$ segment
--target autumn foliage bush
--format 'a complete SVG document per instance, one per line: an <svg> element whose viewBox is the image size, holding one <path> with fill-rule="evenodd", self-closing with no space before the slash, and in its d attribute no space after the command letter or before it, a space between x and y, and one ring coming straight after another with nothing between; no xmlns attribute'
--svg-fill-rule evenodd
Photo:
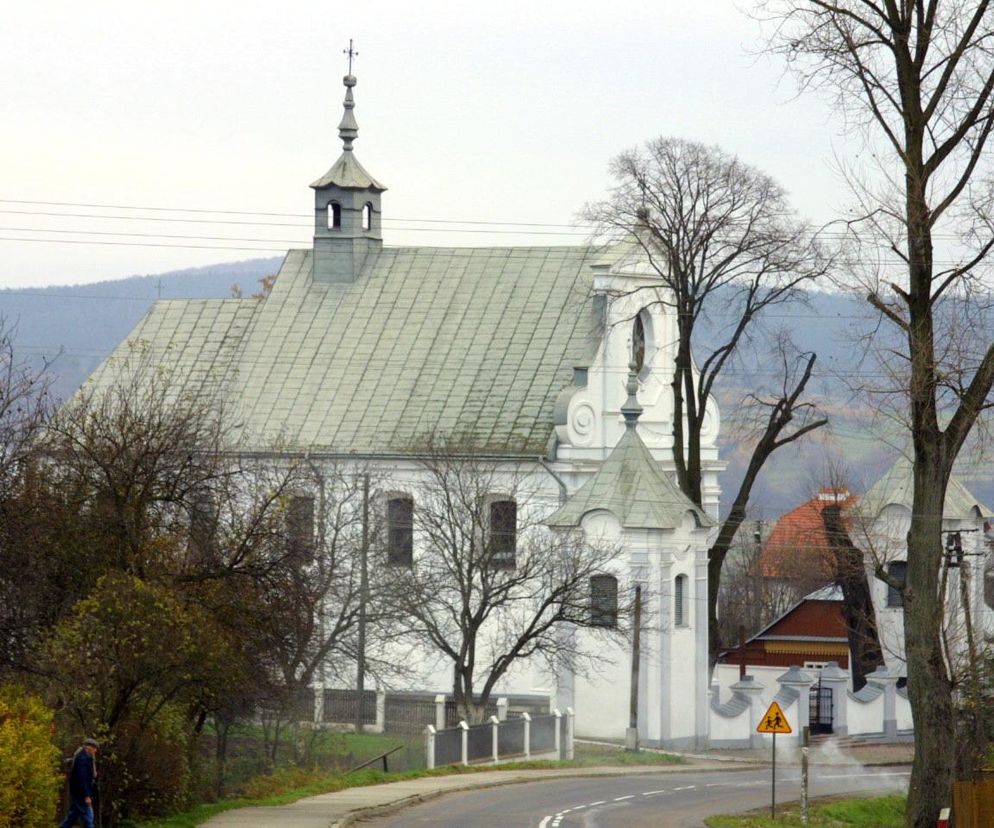
<svg viewBox="0 0 994 828"><path fill-rule="evenodd" d="M15 687L3 686L0 690L0 828L32 828L52 825L61 778L58 771L59 753L53 742L53 713L37 697L29 695Z"/></svg>

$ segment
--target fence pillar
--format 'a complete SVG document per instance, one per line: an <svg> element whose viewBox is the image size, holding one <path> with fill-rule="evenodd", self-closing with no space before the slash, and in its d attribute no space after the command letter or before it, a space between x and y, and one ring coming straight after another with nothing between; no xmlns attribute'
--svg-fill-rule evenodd
<svg viewBox="0 0 994 828"><path fill-rule="evenodd" d="M323 683L318 683L314 685L314 708L313 713L314 723L317 727L322 724L324 719L324 687Z"/></svg>
<svg viewBox="0 0 994 828"><path fill-rule="evenodd" d="M385 730L385 716L386 692L382 687L378 687L376 693L376 720L374 732L382 734Z"/></svg>
<svg viewBox="0 0 994 828"><path fill-rule="evenodd" d="M566 736L565 757L568 761L574 759L574 742L575 712L571 707L567 707L566 711L567 719Z"/></svg>
<svg viewBox="0 0 994 828"><path fill-rule="evenodd" d="M499 763L499 726L500 722L496 716L491 716L489 720L492 728L492 758L495 765Z"/></svg>
<svg viewBox="0 0 994 828"><path fill-rule="evenodd" d="M531 717L528 712L524 712L521 717L524 722L524 752L526 760L530 759L531 754L530 745L530 733Z"/></svg>
<svg viewBox="0 0 994 828"><path fill-rule="evenodd" d="M822 669L820 675L820 685L831 690L833 714L832 729L833 735L843 737L848 735L847 709L848 701L848 689L849 673L840 668L837 662L831 661Z"/></svg>
<svg viewBox="0 0 994 828"><path fill-rule="evenodd" d="M799 741L804 728L810 725L810 690L813 680L795 665L776 679L782 687L789 687L795 690L799 695L798 704L796 733Z"/></svg>
<svg viewBox="0 0 994 828"><path fill-rule="evenodd" d="M562 714L558 709L554 709L553 714L555 718L555 725L554 748L559 760L563 760L562 749L561 729L562 719Z"/></svg>
<svg viewBox="0 0 994 828"><path fill-rule="evenodd" d="M739 681L733 684L730 688L734 694L740 694L748 700L749 706L750 740L750 747L759 748L764 746L764 738L762 734L757 733L755 729L758 725L764 712L761 695L765 688L750 675L747 675Z"/></svg>
<svg viewBox="0 0 994 828"><path fill-rule="evenodd" d="M435 767L435 739L436 729L431 725L427 725L424 731L425 741L425 748L426 766L429 770Z"/></svg>
<svg viewBox="0 0 994 828"><path fill-rule="evenodd" d="M891 673L885 665L879 665L875 671L867 676L867 681L881 687L884 692L884 710L882 728L884 737L891 740L896 740L897 736L896 705L896 685L899 677Z"/></svg>
<svg viewBox="0 0 994 828"><path fill-rule="evenodd" d="M498 698L496 703L497 711L497 717L499 721L507 721L509 704L508 699L505 697Z"/></svg>
<svg viewBox="0 0 994 828"><path fill-rule="evenodd" d="M436 730L442 730L446 728L445 703L445 695L441 694L436 695L434 700L435 706L435 726Z"/></svg>
<svg viewBox="0 0 994 828"><path fill-rule="evenodd" d="M461 733L461 761L464 766L468 765L468 734L469 726L465 720L461 720L458 725Z"/></svg>

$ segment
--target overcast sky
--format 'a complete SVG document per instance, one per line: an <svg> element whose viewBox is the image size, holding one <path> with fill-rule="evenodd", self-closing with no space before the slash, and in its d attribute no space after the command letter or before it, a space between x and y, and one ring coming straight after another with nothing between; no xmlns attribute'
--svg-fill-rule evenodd
<svg viewBox="0 0 994 828"><path fill-rule="evenodd" d="M602 197L610 182L606 166L614 153L663 133L719 145L782 182L797 207L814 221L826 221L846 198L832 168L833 147L841 146L830 108L815 96L796 99L777 59L757 56L760 29L733 0L666 0L654 3L552 2L297 2L60 2L6 3L0 35L0 169L0 287L77 283L269 255L310 243L311 183L329 168L342 149L336 129L342 110L345 45L356 40L357 157L388 189L383 198L385 244L478 245L576 243L584 232L549 225L569 225L584 202ZM206 214L17 203L30 201L284 214L288 216ZM513 225L435 224L424 220L526 223L527 235L511 233ZM199 221L136 221L137 216ZM217 219L285 225L210 223ZM152 245L198 245L207 250ZM95 218L37 213L87 214Z"/></svg>

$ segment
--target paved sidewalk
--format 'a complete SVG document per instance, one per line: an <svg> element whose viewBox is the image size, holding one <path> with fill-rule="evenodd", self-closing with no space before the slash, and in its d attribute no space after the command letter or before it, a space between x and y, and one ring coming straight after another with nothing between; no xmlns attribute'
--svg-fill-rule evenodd
<svg viewBox="0 0 994 828"><path fill-rule="evenodd" d="M696 762L683 765L571 768L543 770L495 771L422 778L385 784L357 787L306 798L285 806L245 808L224 812L203 824L211 828L345 828L359 815L367 816L433 798L449 792L550 779L592 776L625 776L723 769L730 770L728 762Z"/></svg>

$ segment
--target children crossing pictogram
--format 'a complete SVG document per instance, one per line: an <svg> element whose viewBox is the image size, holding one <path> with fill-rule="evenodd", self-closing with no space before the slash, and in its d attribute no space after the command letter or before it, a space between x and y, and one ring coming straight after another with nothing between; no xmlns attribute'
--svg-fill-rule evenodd
<svg viewBox="0 0 994 828"><path fill-rule="evenodd" d="M771 734L791 734L792 730L790 725L778 703L773 701L757 727L757 732Z"/></svg>

